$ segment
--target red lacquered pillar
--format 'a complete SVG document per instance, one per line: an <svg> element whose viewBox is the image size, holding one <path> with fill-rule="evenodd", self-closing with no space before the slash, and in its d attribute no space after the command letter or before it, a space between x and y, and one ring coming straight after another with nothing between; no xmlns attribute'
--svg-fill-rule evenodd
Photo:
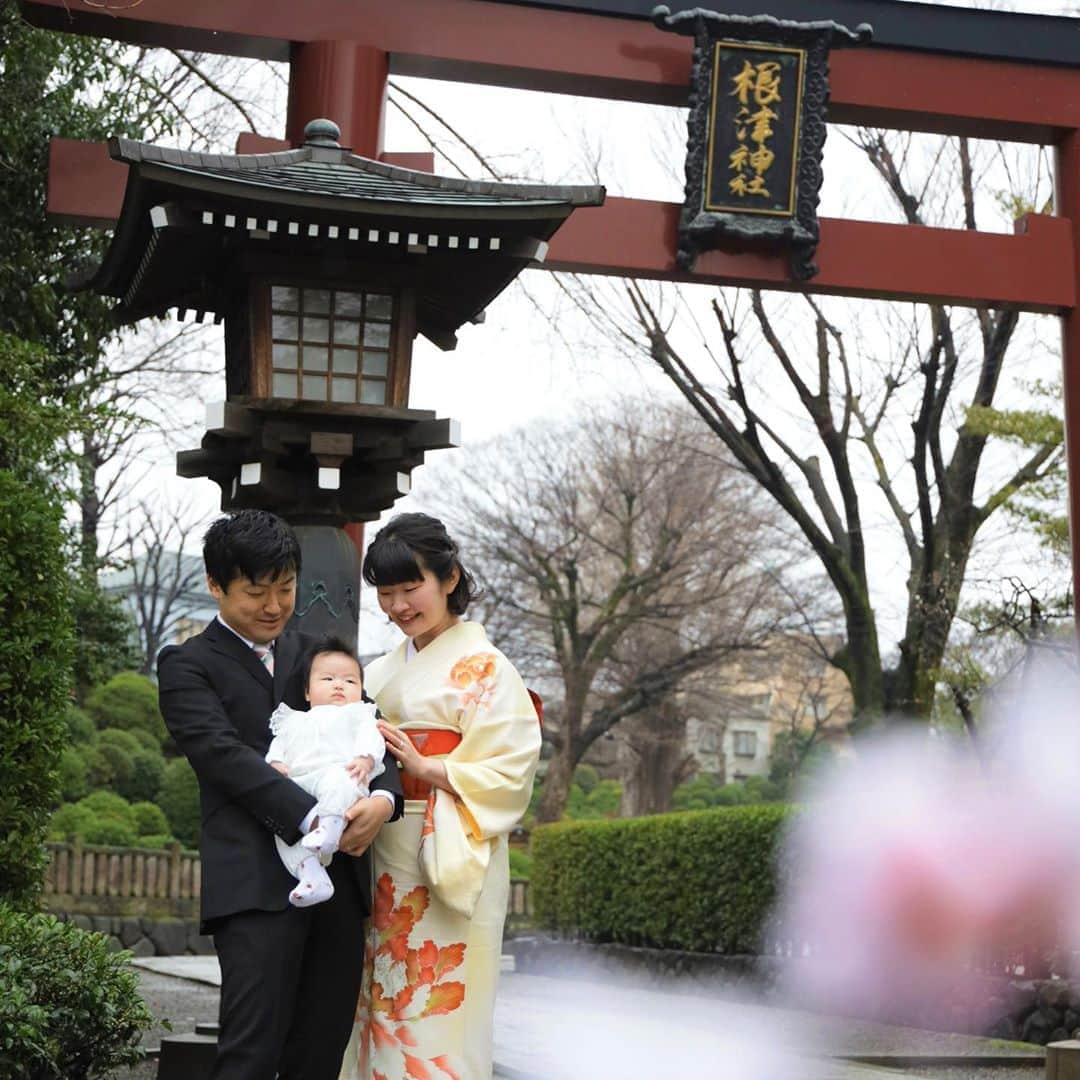
<svg viewBox="0 0 1080 1080"><path fill-rule="evenodd" d="M1074 296L1073 306L1062 316L1064 409L1073 585L1074 608L1080 621L1080 536L1080 309ZM1073 229L1073 270L1074 284L1080 281L1080 131L1074 130L1067 133L1057 145L1055 198L1057 214L1071 219Z"/></svg>
<svg viewBox="0 0 1080 1080"><path fill-rule="evenodd" d="M347 41L316 41L293 45L290 60L290 74L286 136L292 146L302 146L304 128L312 119L325 118L334 121L341 129L341 145L364 157L378 159L383 147L388 69L388 55L385 51ZM344 527L359 556L364 553L364 528L362 523L350 523Z"/></svg>
<svg viewBox="0 0 1080 1080"><path fill-rule="evenodd" d="M286 137L293 146L302 146L304 126L313 119L324 118L334 121L341 129L341 144L362 156L376 159L382 150L388 73L388 54L382 50L346 41L317 41L292 45Z"/></svg>

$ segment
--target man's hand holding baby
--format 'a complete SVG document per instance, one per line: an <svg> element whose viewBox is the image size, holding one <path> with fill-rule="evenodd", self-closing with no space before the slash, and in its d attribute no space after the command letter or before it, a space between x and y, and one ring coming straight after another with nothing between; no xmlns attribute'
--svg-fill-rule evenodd
<svg viewBox="0 0 1080 1080"><path fill-rule="evenodd" d="M289 770L287 766L284 762L275 760L270 762L271 767L280 773L283 777L289 777Z"/></svg>

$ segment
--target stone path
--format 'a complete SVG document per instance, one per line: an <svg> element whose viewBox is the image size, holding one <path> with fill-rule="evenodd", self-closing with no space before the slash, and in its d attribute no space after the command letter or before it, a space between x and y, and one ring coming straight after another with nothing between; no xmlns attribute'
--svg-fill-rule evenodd
<svg viewBox="0 0 1080 1080"><path fill-rule="evenodd" d="M1043 1070L1023 1061L1034 1050L992 1041L815 1016L764 1006L597 981L503 972L495 1018L496 1076L511 1080L564 1080L705 1075L745 1080L884 1080L901 1076L934 1080L1042 1080ZM196 990L205 1014L215 1008L220 976L216 957L181 956L138 959L133 962L147 973L146 981L167 1011L168 984L189 987L188 996L177 999L190 1011L191 990ZM998 1066L891 1068L836 1060L837 1055L874 1056L936 1054L956 1057L1017 1054L1016 1069Z"/></svg>

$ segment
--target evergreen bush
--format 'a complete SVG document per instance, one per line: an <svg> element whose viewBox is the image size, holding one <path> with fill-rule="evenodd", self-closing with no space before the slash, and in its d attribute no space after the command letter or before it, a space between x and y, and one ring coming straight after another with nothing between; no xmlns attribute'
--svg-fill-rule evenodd
<svg viewBox="0 0 1080 1080"><path fill-rule="evenodd" d="M66 732L65 721L73 638L67 599L67 572L59 499L9 471L3 435L0 431L0 701L0 823L0 898L31 908L39 895L45 868L45 850L43 845L50 813L60 799L59 765ZM0 367L8 359L0 348ZM0 408L8 403L0 396Z"/></svg>
<svg viewBox="0 0 1080 1080"><path fill-rule="evenodd" d="M160 747L168 736L158 705L157 689L150 678L131 671L116 674L107 683L94 689L87 698L86 709L100 729L110 728L128 731L142 730L154 735Z"/></svg>
<svg viewBox="0 0 1080 1080"><path fill-rule="evenodd" d="M177 843L177 839L169 833L141 835L137 837L135 846L140 849L147 849L160 850L170 848Z"/></svg>
<svg viewBox="0 0 1080 1080"><path fill-rule="evenodd" d="M74 802L85 796L89 791L87 763L82 753L74 747L68 746L62 750L59 764L60 786L60 797L66 802Z"/></svg>
<svg viewBox="0 0 1080 1080"><path fill-rule="evenodd" d="M87 785L91 791L112 789L115 779L113 765L95 744L78 748L86 766Z"/></svg>
<svg viewBox="0 0 1080 1080"><path fill-rule="evenodd" d="M138 839L134 826L129 823L110 818L101 818L87 823L82 834L83 841L88 844L116 847L137 847Z"/></svg>
<svg viewBox="0 0 1080 1080"><path fill-rule="evenodd" d="M200 823L200 808L198 783L194 772L185 758L177 758L167 763L161 789L157 802L167 817L171 831L185 847L193 848L198 846Z"/></svg>
<svg viewBox="0 0 1080 1080"><path fill-rule="evenodd" d="M94 742L97 728L93 720L86 711L73 704L69 704L65 713L65 718L69 738L72 745L88 745Z"/></svg>
<svg viewBox="0 0 1080 1080"><path fill-rule="evenodd" d="M63 842L71 842L84 837L86 829L96 820L94 812L80 803L66 803L58 808L51 818L48 834L50 839Z"/></svg>
<svg viewBox="0 0 1080 1080"><path fill-rule="evenodd" d="M136 832L140 839L140 845L143 837L157 834L168 834L169 828L167 819L160 807L150 802L142 801L132 805L131 810Z"/></svg>
<svg viewBox="0 0 1080 1080"><path fill-rule="evenodd" d="M509 852L509 859L510 875L511 879L529 880L531 876L533 863L532 856L525 851L511 848Z"/></svg>
<svg viewBox="0 0 1080 1080"><path fill-rule="evenodd" d="M129 953L111 953L106 935L89 933L45 915L25 915L0 904L0 1075L16 1080L81 1080L140 1062L139 1035L152 1024L152 1017L139 995L136 977L127 962Z"/></svg>
<svg viewBox="0 0 1080 1080"><path fill-rule="evenodd" d="M158 797L163 783L166 764L161 752L142 749L132 757L133 772L129 784L124 787L119 787L120 792L134 802L147 801L152 802Z"/></svg>
<svg viewBox="0 0 1080 1080"><path fill-rule="evenodd" d="M532 835L533 871L531 877L535 914L539 924L593 941L731 954L756 952L762 928L775 899L779 842L790 808L777 805L759 805L608 821L566 822L536 828Z"/></svg>

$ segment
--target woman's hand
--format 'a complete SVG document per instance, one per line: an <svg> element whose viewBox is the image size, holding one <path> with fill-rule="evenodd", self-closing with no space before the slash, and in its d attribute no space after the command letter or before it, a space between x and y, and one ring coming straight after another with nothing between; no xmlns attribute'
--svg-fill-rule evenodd
<svg viewBox="0 0 1080 1080"><path fill-rule="evenodd" d="M407 773L431 785L442 789L456 796L458 793L449 781L445 764L439 760L425 757L418 751L406 733L380 719L378 727L386 743L387 750L395 757Z"/></svg>
<svg viewBox="0 0 1080 1080"><path fill-rule="evenodd" d="M378 728L385 741L387 748L398 761L406 772L415 777L427 780L425 773L425 760L408 737L406 733L379 719Z"/></svg>

